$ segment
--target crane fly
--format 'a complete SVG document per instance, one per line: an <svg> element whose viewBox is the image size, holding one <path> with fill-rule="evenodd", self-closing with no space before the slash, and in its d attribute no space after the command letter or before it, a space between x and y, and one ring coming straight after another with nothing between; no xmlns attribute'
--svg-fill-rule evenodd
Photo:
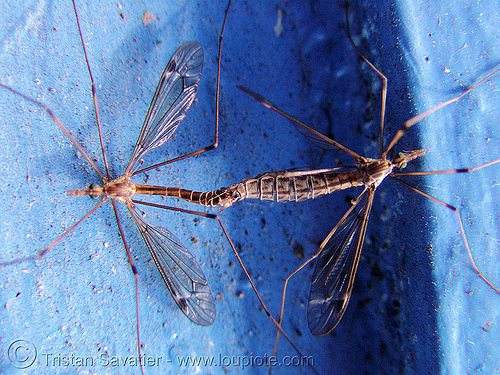
<svg viewBox="0 0 500 375"><path fill-rule="evenodd" d="M409 162L425 155L425 151L421 149L397 153L394 157L388 157L394 147L411 127L433 113L461 99L498 73L499 68L459 95L407 120L392 138L387 146L384 145L384 129L387 88L387 79L358 49L351 37L348 20L346 15L347 34L351 43L362 58L382 80L382 104L380 125L379 152L378 158L366 158L332 139L322 134L291 116L257 93L245 87L237 86L243 91L265 106L290 120L303 135L315 145L326 150L340 150L351 156L354 161L354 165L315 170L292 170L262 173L255 177L212 192L196 192L182 189L167 193L186 200L209 206L220 206L224 209L245 199L256 199L280 202L299 202L329 194L352 187L364 188L323 241L315 253L286 278L283 289L279 322L282 323L287 286L290 279L312 261L316 261L311 283L307 309L307 321L310 332L316 336L325 335L335 328L346 311L352 292L357 269L376 190L381 183L388 177L426 198L452 211L471 265L475 273L490 287L499 294L499 288L483 274L475 263L459 210L454 206L430 195L402 180L401 176L423 176L462 173L470 173L500 163L498 159L471 167L443 170L408 172L402 171ZM278 331L275 347L275 351L279 335Z"/></svg>
<svg viewBox="0 0 500 375"><path fill-rule="evenodd" d="M303 135L315 145L326 150L340 150L348 154L353 158L356 165L315 171L289 171L265 173L229 187L222 204L229 206L245 198L252 198L279 201L300 201L317 197L350 187L360 186L364 189L352 202L351 206L329 233L315 253L287 277L284 284L279 322L282 323L287 285L290 279L312 261L316 259L316 265L313 273L307 307L307 321L311 333L316 336L324 335L333 330L340 321L348 305L365 236L369 217L376 189L385 178L389 177L428 199L449 209L453 212L471 265L476 274L490 287L499 294L500 290L480 271L474 260L465 232L461 216L457 208L418 189L398 177L403 176L422 176L461 173L470 173L500 163L500 158L468 168L460 168L445 170L412 172L396 171L406 167L407 163L425 154L425 150L417 150L399 153L391 159L387 155L409 129L433 113L459 100L498 73L500 69L497 69L461 94L417 115L406 121L393 137L386 148L384 145L384 124L387 89L387 79L358 49L351 37L348 18L346 13L347 36L358 54L383 81L380 129L380 150L378 159L364 158L348 148L311 128L280 109L268 100L251 90L240 85L239 88L268 108L290 120ZM276 350L279 333L278 331L275 346Z"/></svg>
<svg viewBox="0 0 500 375"><path fill-rule="evenodd" d="M201 76L203 64L203 51L199 42L190 42L179 47L165 67L148 110L131 158L123 176L112 179L105 151L97 103L96 87L92 75L79 22L76 5L73 0L73 6L86 62L90 77L99 137L105 169L103 173L51 109L37 101L4 84L0 84L5 89L47 112L50 117L102 179L102 186L92 185L87 189L67 191L68 196L80 196L101 197L93 209L92 209L34 256L2 262L1 267L42 258L66 236L108 200L112 206L129 263L135 277L136 301L137 349L140 359L141 355L139 331L138 284L138 274L127 244L115 204L116 201L125 204L150 253L166 285L176 304L189 320L200 326L209 326L214 322L216 314L215 302L206 278L196 259L174 234L165 228L148 223L132 198L137 193L131 177L141 172L139 168L145 155L152 150L161 146L172 136L194 100ZM195 155L216 147L218 141L214 144L177 159Z"/></svg>
<svg viewBox="0 0 500 375"><path fill-rule="evenodd" d="M132 181L133 176L217 148L218 144L219 112L219 88L222 40L231 1L227 5L219 41L216 99L215 142L201 149L173 159L142 168L144 158L152 151L164 145L172 136L185 116L195 98L202 72L203 62L203 51L199 42L188 42L178 48L164 69L150 104L131 157L122 175L116 178L112 177L105 149L97 98L97 92L82 34L76 4L73 0L73 7L81 43L90 79L100 146L104 167L102 171L53 111L43 103L27 96L10 86L0 83L0 87L45 111L83 157L100 177L102 184L92 184L87 188L66 191L69 197L89 196L98 200L97 204L88 212L35 255L1 262L0 267L35 261L42 258L85 220L95 212L108 200L111 204L129 264L135 279L135 304L137 343L137 352L141 359L141 348L138 299L139 293L139 275L134 263L119 217L116 202L124 204L137 228L167 288L178 307L189 320L200 326L208 326L214 323L216 316L215 302L206 277L196 259L178 238L166 228L148 223L138 205L143 205L192 214L217 220L235 255L267 315L299 354L303 356L268 311L243 264L222 222L217 215L140 201L133 197L140 194L151 195L178 196L183 189L166 187L162 190L154 186L137 184ZM143 373L142 362L138 363Z"/></svg>
<svg viewBox="0 0 500 375"><path fill-rule="evenodd" d="M392 160L387 157L388 153L409 128L437 110L457 101L499 72L499 68L460 95L445 102L408 120L396 134L385 150L381 138L381 153L378 159L363 157L337 142L323 135L284 112L262 96L247 88L238 86L243 91L257 100L268 108L286 117L296 125L299 131L315 144L326 149L339 149L349 154L356 161L355 165L328 169L310 170L295 170L266 172L219 190L210 192L194 192L190 190L180 189L166 191L166 195L177 196L188 201L208 206L221 206L225 209L245 199L255 199L280 202L300 202L354 187L363 187L362 191L322 243L313 256L307 260L286 279L283 297L283 303L288 280L309 263L318 258L312 279L307 312L309 329L313 335L320 336L329 333L340 321L345 312L351 295L358 264L376 189L388 176L405 186L439 204L452 210L455 214L471 264L477 275L499 294L500 290L480 271L475 263L465 234L461 217L457 208L418 189L398 178L398 176L417 176L472 172L499 163L499 159L469 168L459 168L450 170L411 172L394 172L394 170L404 169L408 163L426 154L422 149L398 153ZM383 94L385 102L386 90Z"/></svg>

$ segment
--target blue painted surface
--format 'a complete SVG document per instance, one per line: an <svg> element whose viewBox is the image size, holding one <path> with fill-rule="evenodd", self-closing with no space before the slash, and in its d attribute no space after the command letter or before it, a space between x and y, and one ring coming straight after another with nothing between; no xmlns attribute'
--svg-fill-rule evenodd
<svg viewBox="0 0 500 375"><path fill-rule="evenodd" d="M432 252L433 274L436 283L437 333L440 344L440 368L442 373L496 373L500 370L499 329L500 297L473 273L462 241L458 234L459 228L452 212L433 204L430 209L436 214L434 223L429 223L428 228L431 236L427 242ZM452 5L444 2L429 4L423 3L401 8L402 23L410 37L406 45L411 73L417 73L415 91L419 89L418 108L428 108L459 93L465 88L474 84L498 67L500 60L498 49L498 36L494 25L500 21L494 2L475 4L460 3ZM443 169L472 166L496 159L500 153L498 93L500 81L498 75L457 104L450 106L428 120L422 127L422 144L429 149L425 162L426 169ZM498 192L499 166L493 166L470 175L438 176L427 180L428 192L459 208L473 255L478 266L497 286L500 279L499 257Z"/></svg>
<svg viewBox="0 0 500 375"><path fill-rule="evenodd" d="M377 194L353 294L347 313L333 334L315 339L307 330L305 312L311 268L297 275L290 287L284 327L301 350L312 357L320 373L492 373L499 370L498 329L499 296L478 279L469 266L453 214L389 180ZM268 170L335 165L339 159L351 163L345 155L317 151L290 124L235 89L238 83L258 91L280 107L362 155L377 156L381 81L361 62L345 36L343 8L329 3L272 2L264 5L235 1L229 16L223 54L220 149L152 172L136 181L210 191ZM22 373L11 364L6 351L14 340L28 340L38 349L35 373L139 373L135 367L47 365L47 360L58 355L99 358L102 353L120 357L136 355L134 281L109 207L104 207L40 261L6 268L1 277L0 371L6 374ZM161 160L190 152L211 143L213 138L217 42L225 4L178 2L125 2L79 6L81 23L96 83L112 173L119 175L127 162L161 71L175 49L186 41L197 40L205 47L205 67L196 100L174 138L148 160ZM244 360L272 353L275 332L251 290L216 222L192 216L150 209L149 221L169 228L196 255L217 298L217 321L207 329L191 324L173 303L125 210L122 219L141 276L139 298L143 352L159 360L161 373L181 374L264 373L262 367L218 366L180 367L178 356L222 356ZM495 11L486 7L416 3L351 6L353 32L365 55L390 78L386 139L409 117L450 97L490 72L498 63ZM44 113L1 91L2 143L2 260L32 255L90 209L95 202L87 198L68 198L64 191L100 181ZM2 81L47 104L101 164L87 73L70 4L34 1L2 6L0 69ZM222 218L271 312L277 314L283 278L301 263L292 250L302 247L310 256L346 210L355 190L299 205L246 201L221 213ZM440 112L410 132L395 149L406 150L424 147L429 151L420 166L429 169L461 167L491 160L498 154L498 77L464 100ZM419 180L416 185L461 209L469 241L480 268L494 281L499 281L496 202L498 166L480 173ZM279 359L296 354L287 342L280 340ZM307 367L279 367L275 373L311 373ZM280 9L283 15L283 31L278 38L274 31ZM158 199L163 203L191 209L200 209L187 203ZM147 26L141 21L146 9L156 18ZM158 367L150 366L145 372L158 374Z"/></svg>

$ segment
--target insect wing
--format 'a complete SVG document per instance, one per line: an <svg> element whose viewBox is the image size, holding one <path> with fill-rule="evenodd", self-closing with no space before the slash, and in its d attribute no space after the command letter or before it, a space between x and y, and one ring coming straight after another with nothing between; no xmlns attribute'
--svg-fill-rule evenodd
<svg viewBox="0 0 500 375"><path fill-rule="evenodd" d="M319 255L312 280L307 311L308 326L312 334L316 336L327 334L337 325L344 313L348 304L351 294L355 275L364 239L369 215L372 204L374 191L368 188L358 197L357 202L339 224L334 229Z"/></svg>
<svg viewBox="0 0 500 375"><path fill-rule="evenodd" d="M250 89L246 87L238 85L237 87L241 90L247 94L251 96L262 104L267 108L271 109L290 120L294 124L298 131L314 144L319 147L326 150L337 149L331 142L329 138L315 131L309 127L283 111L267 99Z"/></svg>
<svg viewBox="0 0 500 375"><path fill-rule="evenodd" d="M179 124L183 120L195 97L202 72L204 57L202 47L198 42L190 42L179 47L170 60L163 72L150 105L126 173L133 173L142 157L149 151L162 145L172 136Z"/></svg>
<svg viewBox="0 0 500 375"><path fill-rule="evenodd" d="M193 322L201 326L208 326L214 322L216 313L214 300L205 276L201 268L194 257L180 241L167 229L147 223L142 217L138 209L134 206L127 206L141 234L162 277L174 300L183 313Z"/></svg>
<svg viewBox="0 0 500 375"><path fill-rule="evenodd" d="M304 136L313 144L318 147L324 150L338 150L338 147L333 144L332 143L330 138L320 133L315 131L308 126L302 123L297 123L296 121L292 121L296 129Z"/></svg>

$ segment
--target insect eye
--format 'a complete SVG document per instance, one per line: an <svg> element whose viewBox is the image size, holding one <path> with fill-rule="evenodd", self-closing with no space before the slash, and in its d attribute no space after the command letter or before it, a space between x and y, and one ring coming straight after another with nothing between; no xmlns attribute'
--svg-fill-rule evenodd
<svg viewBox="0 0 500 375"><path fill-rule="evenodd" d="M90 184L88 188L88 190L92 192L95 191L96 191L96 184ZM91 199L95 199L95 197L92 193L91 195L89 195Z"/></svg>
<svg viewBox="0 0 500 375"><path fill-rule="evenodd" d="M398 168L403 169L407 166L407 162L405 161L404 161L406 156L405 154L400 152L397 155L393 160L393 164L395 164Z"/></svg>

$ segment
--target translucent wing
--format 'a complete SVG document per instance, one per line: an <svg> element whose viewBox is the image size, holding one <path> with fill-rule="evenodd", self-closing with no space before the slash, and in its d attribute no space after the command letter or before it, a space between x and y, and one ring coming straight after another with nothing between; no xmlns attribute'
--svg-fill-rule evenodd
<svg viewBox="0 0 500 375"><path fill-rule="evenodd" d="M201 268L194 257L178 239L167 229L149 224L142 217L138 209L132 203L127 206L141 234L162 277L174 300L183 313L193 322L201 326L208 326L214 322L216 313L214 300L205 276Z"/></svg>
<svg viewBox="0 0 500 375"><path fill-rule="evenodd" d="M203 51L201 45L197 42L190 42L179 47L170 60L163 72L150 105L132 156L125 174L133 173L142 157L149 151L162 145L170 138L184 118L195 97L203 67Z"/></svg>
<svg viewBox="0 0 500 375"><path fill-rule="evenodd" d="M344 313L348 304L351 294L358 263L365 235L369 215L373 201L374 189L369 188L359 196L356 203L334 229L319 256L312 279L307 312L308 325L312 334L316 336L327 334L337 325Z"/></svg>
<svg viewBox="0 0 500 375"><path fill-rule="evenodd" d="M268 108L276 112L285 117L293 123L299 132L303 134L308 140L318 147L327 150L339 149L346 152L359 162L362 158L356 153L337 142L311 128L280 109L268 100L259 94L243 86L238 86L238 88L258 101Z"/></svg>

